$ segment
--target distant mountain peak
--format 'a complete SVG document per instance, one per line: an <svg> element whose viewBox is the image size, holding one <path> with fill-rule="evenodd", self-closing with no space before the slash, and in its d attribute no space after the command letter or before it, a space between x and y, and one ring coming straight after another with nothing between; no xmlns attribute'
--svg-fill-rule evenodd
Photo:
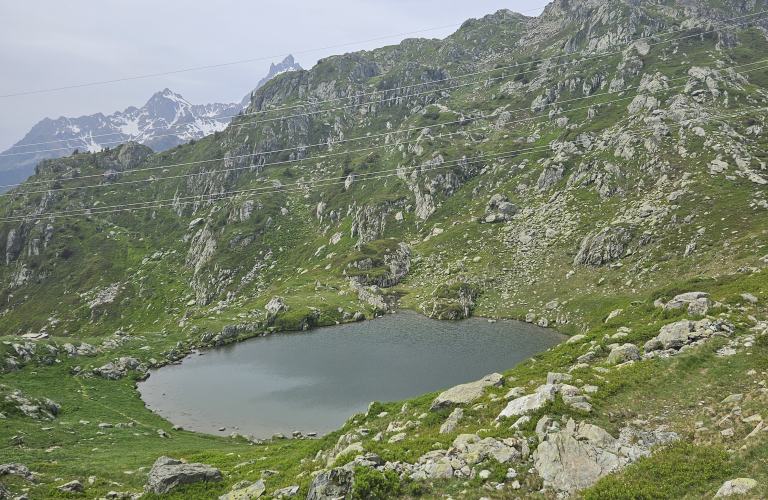
<svg viewBox="0 0 768 500"><path fill-rule="evenodd" d="M57 119L45 118L36 124L24 138L0 156L0 185L24 180L33 173L35 165L44 160L68 155L74 150L97 152L106 146L112 147L130 140L146 145L159 152L224 129L235 115L250 105L251 91L238 103L218 103L195 105L186 100L183 96L166 87L152 95L141 108L132 106L107 116L100 113L74 118L61 116ZM272 63L268 74L257 83L254 92L280 73L302 69L291 54L278 63Z"/></svg>

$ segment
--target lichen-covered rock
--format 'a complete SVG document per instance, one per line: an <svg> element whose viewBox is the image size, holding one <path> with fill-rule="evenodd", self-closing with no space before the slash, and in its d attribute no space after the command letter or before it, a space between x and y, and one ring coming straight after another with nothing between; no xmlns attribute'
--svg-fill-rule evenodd
<svg viewBox="0 0 768 500"><path fill-rule="evenodd" d="M163 456L158 459L152 467L147 477L147 482L145 489L150 492L157 494L164 494L175 488L180 486L202 482L219 482L222 478L222 474L218 469L199 463L189 464L185 464L178 460Z"/></svg>
<svg viewBox="0 0 768 500"><path fill-rule="evenodd" d="M716 493L715 498L720 498L730 496L735 494L740 495L747 493L751 489L758 485L756 480L749 478L738 478L732 480L726 481Z"/></svg>

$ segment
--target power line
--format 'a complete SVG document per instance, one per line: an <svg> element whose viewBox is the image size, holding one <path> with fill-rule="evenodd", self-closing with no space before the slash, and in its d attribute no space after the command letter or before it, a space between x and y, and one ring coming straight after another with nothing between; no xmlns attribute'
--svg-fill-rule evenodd
<svg viewBox="0 0 768 500"><path fill-rule="evenodd" d="M183 200L185 205L193 202L218 201L245 196L260 195L338 185L346 182L346 177L336 177L323 180L304 182L298 181L291 186L254 188L222 193L202 194L170 199L115 205L99 208L85 208L67 212L48 213L0 218L0 221L26 221L60 217L74 217L84 215L95 215L125 211L152 208L160 208L171 205L176 205ZM432 167L430 166L424 171L424 165L408 167L400 167L367 173L356 174L352 181L360 182L395 176L400 176L402 170L409 170L413 168L422 168L422 173L448 167L463 161L495 160L518 156L522 153L550 148L549 144L534 147L471 158L464 157ZM768 110L767 106L728 114L710 115L707 120L733 117L753 112ZM670 126L684 127L679 122ZM508 152L508 156L501 156Z"/></svg>
<svg viewBox="0 0 768 500"><path fill-rule="evenodd" d="M68 188L58 188L35 191L13 192L0 194L0 196L26 195L38 193L44 193L65 190L76 190L89 188L108 187L116 185L158 181L179 178L191 177L239 170L245 167L232 168L157 178L128 181L103 185L80 186ZM267 153L253 153L222 159L201 160L194 162L166 165L126 171L120 174L145 172L150 170L165 169L181 166L249 158L306 148L329 145L326 143L319 143L313 145L301 146L272 151ZM351 151L346 151L307 158L266 163L258 166L263 167L307 161L315 161L335 156L368 151L384 148L390 144L385 144ZM341 140L333 144L384 137L396 133L404 133L431 128L435 126L425 126L423 127L414 127L400 131L390 132ZM102 173L68 179L50 179L43 181L34 181L28 184L41 184L64 180L75 180L102 177L106 174ZM559 105L602 97L610 92L606 92L553 103ZM539 119L539 116L530 117L507 121L504 126L511 124ZM604 105L634 99L634 95L598 103ZM732 66L726 69L734 69L768 62L768 59L740 65ZM470 132L465 130L440 135L450 136ZM458 120L437 125L450 125L461 124L462 120ZM528 107L510 110L509 112L528 111ZM681 76L667 81L684 80L690 76ZM587 109L591 106L566 110L570 112ZM418 141L418 139L392 144L395 145ZM762 67L741 72L746 73L766 68ZM665 90L683 89L683 85ZM484 128L475 127L472 131ZM640 86L623 89L630 90ZM480 119L492 118L488 116Z"/></svg>
<svg viewBox="0 0 768 500"><path fill-rule="evenodd" d="M324 182L333 182L334 184L347 182L345 176L309 182L297 181L291 185L278 188L272 186L246 189L224 193L217 193L194 195L177 198L115 205L99 208L87 208L77 209L68 212L46 213L37 214L31 217L27 216L12 216L0 219L1 221L39 219L49 217L91 215L97 214L106 209L116 209L120 211L155 207L154 203L168 203L177 204L182 201L186 204L196 201L207 201L225 199L241 196L275 193L293 189L307 189L308 185L324 187ZM435 167L428 167L428 171L440 168L446 168L450 165L464 161L474 161L478 159L497 159L502 153L492 155L485 155L471 159L465 157L447 162ZM356 181L362 181L369 180L371 175L383 174L389 172L396 176L401 167L391 169L357 174ZM547 145L512 151L511 156L517 156L521 152L548 149Z"/></svg>
<svg viewBox="0 0 768 500"><path fill-rule="evenodd" d="M367 93L319 101L308 101L304 103L286 107L264 110L238 115L236 117L254 116L259 114L298 108L310 105L314 106L346 99L361 99L366 97L375 96L377 91ZM396 91L464 78L509 69L517 68L521 65L517 63L506 66L417 84L378 91L382 93ZM107 134L93 135L81 138L64 139L30 144L14 145L9 149L62 142L78 141L121 134L121 131ZM361 104L353 104L345 106L273 118L257 122L275 121L290 118L334 111L363 105ZM383 100L390 100L417 96L433 92L437 90L448 90L476 84L476 82L454 86L446 89L431 89L424 92L402 96L394 96ZM533 64L578 54L593 53L595 50L584 50L561 56L555 56L525 62L524 64ZM697 33L696 34L649 43L649 47L700 36L704 33ZM70 150L71 147L46 150L4 154L0 156L26 155L53 151ZM722 25L730 21L747 18L759 15L764 11L712 22ZM583 59L579 62L588 61L594 59L603 59L608 56L619 54L623 51L615 51L613 52L604 52L594 56ZM617 46L628 45L645 38L642 36L617 45ZM545 69L551 69L569 65L575 61L568 61ZM194 125L194 123L171 124L168 128ZM176 134L154 135L153 138L176 136ZM539 71L539 68L519 73L526 74ZM231 127L244 126L249 126L254 123L231 125ZM123 141L114 141L101 144L119 144ZM718 28L713 28L704 32L715 32ZM687 31L699 28L697 27L690 27ZM501 79L506 77L494 78Z"/></svg>

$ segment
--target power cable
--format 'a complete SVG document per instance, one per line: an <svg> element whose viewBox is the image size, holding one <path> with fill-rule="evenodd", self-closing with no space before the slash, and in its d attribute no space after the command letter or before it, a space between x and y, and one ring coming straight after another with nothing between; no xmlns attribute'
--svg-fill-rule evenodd
<svg viewBox="0 0 768 500"><path fill-rule="evenodd" d="M65 190L74 190L99 187L107 187L122 184L131 184L139 182L149 182L177 178L190 177L239 170L246 167L237 167L226 169L150 179L127 181L105 185L80 186L68 188L58 188L36 191L14 192L0 194L2 196L25 194L44 193ZM271 154L298 149L327 145L326 142L313 145L296 147L264 153L253 153L245 155L234 156L226 159L215 159L171 165L165 165L127 171L122 173L135 173L149 170L164 169L180 166L188 166L194 164L208 163L218 161L229 161L267 154ZM274 162L258 165L262 167L323 159L331 157L374 150L418 141L418 138L413 140L364 148L352 151L346 151L307 158ZM74 180L98 177L102 177L106 174L94 174L88 176L76 177L69 179L50 179L43 181L34 181L31 183L47 183L64 180ZM552 103L560 105L598 97L605 96L608 92ZM347 139L334 143L348 142L367 139L372 139L393 134L393 131L374 135ZM470 130L457 131L439 135L440 137L461 134L485 128L481 126ZM504 125L512 124L539 119L539 116L507 121ZM632 99L636 96L625 97L599 103L600 106ZM768 59L755 62L726 68L733 69L768 62ZM426 129L432 126L416 127L394 132L400 133ZM689 79L688 75L667 80L670 81ZM570 112L587 109L591 106L566 110ZM460 124L462 120L448 122L441 125ZM520 108L509 112L526 111L530 108ZM746 73L766 68L762 67L741 72ZM666 91L679 89L684 87L680 86L666 89ZM630 90L637 87L630 87L622 90Z"/></svg>
<svg viewBox="0 0 768 500"><path fill-rule="evenodd" d="M245 196L260 195L322 187L344 184L347 178L340 177L321 180L304 182L298 181L292 185L276 188L272 186L219 193L195 195L170 199L115 205L99 208L84 208L66 212L48 213L0 218L0 222L11 221L28 221L48 218L85 216L151 208L161 208L165 206L176 205L183 201L185 205L193 202L218 201ZM353 181L360 182L401 175L403 169L408 170L415 168L421 168L422 173L444 168L463 161L496 160L519 156L523 152L546 149L550 149L549 144L535 147L470 158L464 157L432 167L423 165L408 167L401 167L374 172L357 174ZM764 107L727 114L715 115L710 115L707 120L713 120L721 118L729 118L753 112L768 110ZM683 127L683 124L672 124L671 126Z"/></svg>

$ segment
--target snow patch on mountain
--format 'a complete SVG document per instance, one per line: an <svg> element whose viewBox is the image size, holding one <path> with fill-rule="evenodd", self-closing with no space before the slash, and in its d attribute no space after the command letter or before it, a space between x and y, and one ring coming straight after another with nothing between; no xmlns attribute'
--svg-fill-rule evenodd
<svg viewBox="0 0 768 500"><path fill-rule="evenodd" d="M74 150L97 152L106 147L114 147L130 140L144 144L159 152L225 129L234 116L245 110L250 103L251 94L279 74L302 69L290 54L280 63L271 65L269 73L259 81L253 91L248 93L240 103L215 103L200 105L193 104L167 88L154 94L142 108L131 107L106 116L101 113L75 118L62 117L55 119L46 118L34 126L26 136L0 155L0 192L8 190L1 185L11 184L34 174L34 166L45 159L67 156Z"/></svg>

